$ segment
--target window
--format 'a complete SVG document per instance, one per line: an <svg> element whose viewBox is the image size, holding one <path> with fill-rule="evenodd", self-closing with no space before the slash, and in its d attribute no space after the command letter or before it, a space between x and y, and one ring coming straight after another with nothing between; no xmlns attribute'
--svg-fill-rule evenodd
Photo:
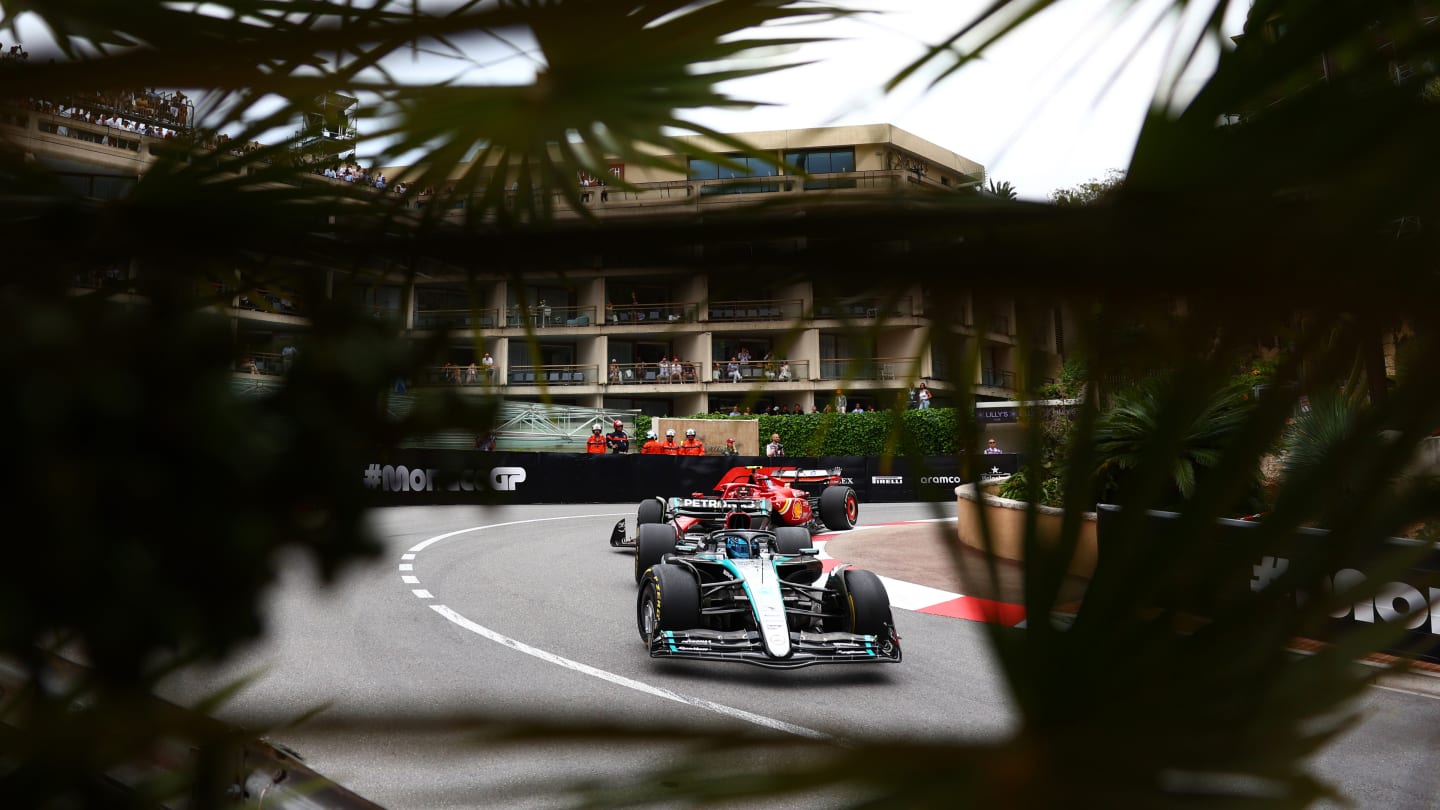
<svg viewBox="0 0 1440 810"><path fill-rule="evenodd" d="M811 150L785 152L784 159L786 163L794 166L811 175L855 172L855 159L853 146L841 149ZM856 188L856 181L852 178L812 178L806 180L804 187L807 190L843 188Z"/></svg>
<svg viewBox="0 0 1440 810"><path fill-rule="evenodd" d="M688 179L693 180L729 180L751 177L772 177L778 175L777 167L766 161L758 158L738 155L724 156L735 165L723 164L717 161L694 159L689 161ZM779 184L771 182L737 183L704 186L701 190L701 195L769 192L779 191Z"/></svg>

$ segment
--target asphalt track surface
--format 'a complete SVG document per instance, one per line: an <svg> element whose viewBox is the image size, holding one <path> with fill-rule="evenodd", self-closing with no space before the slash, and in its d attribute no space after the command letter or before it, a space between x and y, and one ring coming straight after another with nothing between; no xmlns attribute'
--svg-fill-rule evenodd
<svg viewBox="0 0 1440 810"><path fill-rule="evenodd" d="M951 581L890 585L905 656L899 665L819 666L784 672L737 664L651 661L636 633L632 552L607 546L610 528L621 516L633 521L634 504L495 507L408 507L377 510L372 518L387 550L380 560L323 589L305 564L287 565L269 604L268 638L217 669L188 672L167 684L166 695L187 703L245 675L254 679L218 713L253 728L270 728L268 738L296 750L312 768L389 809L567 807L566 783L581 779L616 784L652 773L677 759L676 743L589 741L486 745L477 741L475 717L524 728L562 721L710 730L769 739L807 738L843 744L845 740L930 737L974 741L1002 736L1017 722L980 623L916 609L950 602ZM1373 689L1363 697L1364 723L1316 759L1316 770L1364 808L1438 808L1440 701L1421 690ZM867 559L883 577L901 537L918 544L953 530L953 524L929 523L856 532L825 545ZM936 504L869 504L862 507L861 523L868 526L935 519ZM861 797L841 787L831 793L777 799L773 807L827 807ZM321 708L318 718L290 727L287 723Z"/></svg>

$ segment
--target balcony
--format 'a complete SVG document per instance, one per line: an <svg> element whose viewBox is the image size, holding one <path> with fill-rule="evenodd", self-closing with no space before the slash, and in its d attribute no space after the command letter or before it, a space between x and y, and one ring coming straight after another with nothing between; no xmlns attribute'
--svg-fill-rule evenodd
<svg viewBox="0 0 1440 810"><path fill-rule="evenodd" d="M768 299L747 301L714 301L709 305L708 320L712 322L721 321L784 321L800 319L803 315L803 299Z"/></svg>
<svg viewBox="0 0 1440 810"><path fill-rule="evenodd" d="M855 299L844 302L835 302L817 303L815 309L815 319L871 319L883 317L894 317L913 318L917 315L911 297L905 296L890 302L877 298Z"/></svg>
<svg viewBox="0 0 1440 810"><path fill-rule="evenodd" d="M849 381L864 380L890 382L906 380L918 361L917 357L878 357L874 358L839 358L821 359L819 379Z"/></svg>
<svg viewBox="0 0 1440 810"><path fill-rule="evenodd" d="M499 309L494 307L474 309L417 309L414 314L414 329L421 330L460 329L486 329L495 328L499 322Z"/></svg>
<svg viewBox="0 0 1440 810"><path fill-rule="evenodd" d="M578 327L596 325L596 306L550 306L543 303L526 307L512 305L507 309L505 326L510 328L529 327L537 329Z"/></svg>
<svg viewBox="0 0 1440 810"><path fill-rule="evenodd" d="M610 325L655 327L670 323L692 323L696 321L699 307L696 302L672 302L666 303L631 305L616 305L607 307L607 317Z"/></svg>
<svg viewBox="0 0 1440 810"><path fill-rule="evenodd" d="M981 385L1002 388L1013 389L1015 386L1015 376L1014 372L1005 370L990 368L981 368Z"/></svg>
<svg viewBox="0 0 1440 810"><path fill-rule="evenodd" d="M783 383L810 380L810 365L808 360L757 362L752 360L749 364L739 364L738 369L741 383ZM728 369L728 359L716 359L711 362L710 382L731 383L735 382Z"/></svg>
<svg viewBox="0 0 1440 810"><path fill-rule="evenodd" d="M600 380L597 366L593 364L557 364L555 365L516 365L509 368L507 374L507 383L512 386L542 385L551 386L572 386L597 384Z"/></svg>

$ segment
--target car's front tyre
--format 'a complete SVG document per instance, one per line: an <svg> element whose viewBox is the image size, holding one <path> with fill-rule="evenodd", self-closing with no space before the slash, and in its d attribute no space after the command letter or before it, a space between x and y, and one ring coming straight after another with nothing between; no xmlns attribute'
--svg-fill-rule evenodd
<svg viewBox="0 0 1440 810"><path fill-rule="evenodd" d="M775 530L775 553L786 556L798 556L801 550L813 546L809 530L803 527L781 527Z"/></svg>
<svg viewBox="0 0 1440 810"><path fill-rule="evenodd" d="M856 569L845 569L833 577L829 586L836 598L840 614L838 625L829 629L865 635L885 635L887 626L893 623L888 594L878 576L869 571Z"/></svg>
<svg viewBox="0 0 1440 810"><path fill-rule="evenodd" d="M635 579L638 584L648 569L661 562L665 554L672 553L675 549L677 537L674 527L667 523L652 523L640 525L636 547L635 570Z"/></svg>
<svg viewBox="0 0 1440 810"><path fill-rule="evenodd" d="M691 572L682 566L662 563L649 568L643 576L637 599L637 628L642 640L649 646L658 633L668 630L687 630L700 628L701 624L699 584Z"/></svg>

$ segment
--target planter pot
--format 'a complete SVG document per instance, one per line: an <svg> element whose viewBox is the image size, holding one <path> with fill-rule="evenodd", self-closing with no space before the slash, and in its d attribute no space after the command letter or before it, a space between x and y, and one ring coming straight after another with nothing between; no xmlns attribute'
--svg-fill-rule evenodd
<svg viewBox="0 0 1440 810"><path fill-rule="evenodd" d="M958 537L961 543L983 551L987 550L981 535L979 512L984 509L986 522L991 534L992 547L988 550L998 557L1023 563L1023 541L1028 503L978 491L973 483L957 487ZM1088 578L1093 576L1097 554L1096 513L1088 512L1082 514L1079 539L1068 572L1072 576ZM1056 543L1059 536L1065 510L1039 505L1037 517L1037 531L1042 543Z"/></svg>

